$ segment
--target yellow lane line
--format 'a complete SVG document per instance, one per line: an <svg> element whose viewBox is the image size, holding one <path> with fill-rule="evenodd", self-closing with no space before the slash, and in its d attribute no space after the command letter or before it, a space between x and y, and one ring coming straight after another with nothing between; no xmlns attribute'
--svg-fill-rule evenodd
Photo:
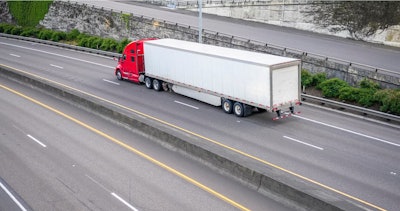
<svg viewBox="0 0 400 211"><path fill-rule="evenodd" d="M237 208L241 210L251 210L218 192L206 186L192 178L165 164L144 153L133 147L91 126L50 106L30 97L10 88L0 84L0 87L23 98L43 107L65 118L70 120L83 127L105 138L140 156L166 170L185 180L190 183L215 196L219 198Z"/></svg>
<svg viewBox="0 0 400 211"><path fill-rule="evenodd" d="M294 176L326 189L334 192L341 195L349 198L360 203L371 207L381 211L387 211L385 209L366 201L346 193L316 181L284 168L242 151L206 137L186 129L180 127L173 124L157 118L125 106L106 99L100 97L95 95L69 86L37 75L2 64L0 65L28 75L30 75L41 79L75 91L92 97L105 102L132 112L171 127L184 132L212 143L234 152L262 163L269 166L280 170Z"/></svg>

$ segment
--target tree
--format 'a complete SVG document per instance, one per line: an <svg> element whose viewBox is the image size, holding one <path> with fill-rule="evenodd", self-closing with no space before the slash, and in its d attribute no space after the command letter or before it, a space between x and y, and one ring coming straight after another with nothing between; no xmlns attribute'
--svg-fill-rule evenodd
<svg viewBox="0 0 400 211"><path fill-rule="evenodd" d="M400 2L394 1L333 1L331 2L319 2L315 3L311 6L310 11L305 12L313 16L313 20L317 25L328 28L332 32L347 30L353 38L359 39L373 35L379 30L384 30L391 26L400 24Z"/></svg>

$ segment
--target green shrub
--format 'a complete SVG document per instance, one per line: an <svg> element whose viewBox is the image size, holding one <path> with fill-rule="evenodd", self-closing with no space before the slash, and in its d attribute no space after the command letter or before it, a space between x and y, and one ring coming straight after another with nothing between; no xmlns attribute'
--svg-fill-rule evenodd
<svg viewBox="0 0 400 211"><path fill-rule="evenodd" d="M6 34L10 34L13 29L15 26L13 25L7 24L3 24L5 25L2 25L0 33L1 32Z"/></svg>
<svg viewBox="0 0 400 211"><path fill-rule="evenodd" d="M101 50L108 51L115 51L118 44L115 40L110 38L105 38L107 39L103 39L103 41L100 47Z"/></svg>
<svg viewBox="0 0 400 211"><path fill-rule="evenodd" d="M122 52L126 45L130 43L130 41L126 38L125 38L120 42L119 43L116 50L117 50L118 53L122 53Z"/></svg>
<svg viewBox="0 0 400 211"><path fill-rule="evenodd" d="M103 38L99 37L93 37L96 39L93 39L92 45L90 47L94 49L100 49L101 44L103 43Z"/></svg>
<svg viewBox="0 0 400 211"><path fill-rule="evenodd" d="M337 78L331 78L333 79L329 79L321 83L317 86L317 88L322 90L322 93L325 97L332 98L338 97L340 93L339 92L340 89L349 86L346 82Z"/></svg>
<svg viewBox="0 0 400 211"><path fill-rule="evenodd" d="M339 99L344 101L351 102L356 102L358 99L360 91L360 89L358 88L347 86L349 87L344 87L339 90Z"/></svg>
<svg viewBox="0 0 400 211"><path fill-rule="evenodd" d="M64 32L58 31L56 31L52 33L51 40L55 42L59 42L61 40L65 40L66 38L66 33Z"/></svg>
<svg viewBox="0 0 400 211"><path fill-rule="evenodd" d="M39 33L38 39L39 38L40 39L46 40L50 40L52 38L53 32L53 31L45 29L43 31L42 29Z"/></svg>
<svg viewBox="0 0 400 211"><path fill-rule="evenodd" d="M310 72L304 69L302 69L301 72L301 85L306 87L310 87L312 83L312 76Z"/></svg>
<svg viewBox="0 0 400 211"><path fill-rule="evenodd" d="M71 30L71 31L67 33L66 38L66 40L71 41L75 40L76 39L77 39L80 34L79 30L75 29Z"/></svg>
<svg viewBox="0 0 400 211"><path fill-rule="evenodd" d="M89 46L88 45L88 39L90 38L86 37L81 37L83 38L80 38L78 42L78 46L85 47Z"/></svg>
<svg viewBox="0 0 400 211"><path fill-rule="evenodd" d="M375 89L358 88L359 90L359 94L357 102L359 104L362 106L367 107L369 107L375 104L376 102L374 95L376 91Z"/></svg>
<svg viewBox="0 0 400 211"><path fill-rule="evenodd" d="M18 26L15 26L15 28L14 26L10 32L10 34L15 35L19 35L23 32L23 28Z"/></svg>
<svg viewBox="0 0 400 211"><path fill-rule="evenodd" d="M32 27L26 27L28 28L24 28L23 32L20 34L21 36L30 37L38 38L38 37L40 30L36 28Z"/></svg>
<svg viewBox="0 0 400 211"><path fill-rule="evenodd" d="M385 90L381 90L377 91L374 95L375 100L379 103L381 112L386 112L397 115L400 115L400 90L396 90L386 89Z"/></svg>
<svg viewBox="0 0 400 211"><path fill-rule="evenodd" d="M7 25L9 24L1 23L0 24L0 33L3 33L4 32L4 28L9 26Z"/></svg>
<svg viewBox="0 0 400 211"><path fill-rule="evenodd" d="M373 89L376 90L380 89L380 88L379 84L371 80L365 78L359 82L361 83L359 84L361 88L369 89Z"/></svg>
<svg viewBox="0 0 400 211"><path fill-rule="evenodd" d="M99 49L103 41L102 38L94 36L92 37L90 37L88 41L89 46L86 46L93 49Z"/></svg>
<svg viewBox="0 0 400 211"><path fill-rule="evenodd" d="M326 81L327 80L326 73L322 72L320 73L314 74L312 77L312 81L311 86L317 86L324 81Z"/></svg>

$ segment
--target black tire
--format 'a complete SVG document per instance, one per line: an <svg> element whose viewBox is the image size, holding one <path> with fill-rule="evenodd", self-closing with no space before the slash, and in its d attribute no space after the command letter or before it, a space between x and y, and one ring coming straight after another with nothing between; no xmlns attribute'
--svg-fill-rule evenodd
<svg viewBox="0 0 400 211"><path fill-rule="evenodd" d="M162 81L161 81L157 79L153 79L152 85L153 83L153 89L157 91L161 91L163 89L162 85Z"/></svg>
<svg viewBox="0 0 400 211"><path fill-rule="evenodd" d="M146 88L151 89L153 88L153 82L151 78L150 77L146 77L145 80L145 84Z"/></svg>
<svg viewBox="0 0 400 211"><path fill-rule="evenodd" d="M235 102L233 106L233 113L238 117L243 117L245 112L244 113L244 108L243 104L239 102Z"/></svg>
<svg viewBox="0 0 400 211"><path fill-rule="evenodd" d="M120 71L121 70L117 70L116 75L117 79L121 81L123 80L122 75Z"/></svg>
<svg viewBox="0 0 400 211"><path fill-rule="evenodd" d="M223 109L225 113L231 114L233 109L233 104L231 100L227 99L223 99L222 102L222 109Z"/></svg>

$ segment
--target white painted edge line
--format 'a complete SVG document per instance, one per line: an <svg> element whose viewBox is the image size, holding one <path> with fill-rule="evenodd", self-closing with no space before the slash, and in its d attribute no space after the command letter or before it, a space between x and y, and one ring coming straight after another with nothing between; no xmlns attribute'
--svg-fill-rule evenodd
<svg viewBox="0 0 400 211"><path fill-rule="evenodd" d="M102 80L104 81L112 84L119 85L121 84L119 83L105 79Z"/></svg>
<svg viewBox="0 0 400 211"><path fill-rule="evenodd" d="M1 42L0 43L1 44L16 47L24 49L30 50L47 54L61 57L73 60L84 62L91 64L97 65L100 66L114 69L116 67L112 67L110 66L97 63L85 60L72 57L59 54L54 53L41 50L25 47L17 45Z"/></svg>
<svg viewBox="0 0 400 211"><path fill-rule="evenodd" d="M367 135L361 133L346 129L338 127L338 126L331 125L326 123L320 122L316 120L309 119L301 116L294 115L293 117L294 117L309 121L319 124L336 129L346 132L361 136L367 138L371 139L384 143L399 147L400 147L400 144L395 143L385 140L371 136Z"/></svg>
<svg viewBox="0 0 400 211"><path fill-rule="evenodd" d="M61 69L63 69L63 67L57 65L51 64L50 65L50 66Z"/></svg>
<svg viewBox="0 0 400 211"><path fill-rule="evenodd" d="M175 100L174 102L182 105L196 109L200 109L199 108L185 103L178 101Z"/></svg>
<svg viewBox="0 0 400 211"><path fill-rule="evenodd" d="M27 138L28 137L43 147L46 148L47 146L38 140L34 137L29 134L27 134Z"/></svg>
<svg viewBox="0 0 400 211"><path fill-rule="evenodd" d="M22 56L20 56L15 54L8 54L11 56L18 57L18 58Z"/></svg>
<svg viewBox="0 0 400 211"><path fill-rule="evenodd" d="M27 211L27 210L15 197L0 181L0 186L9 196L17 205L22 211Z"/></svg>
<svg viewBox="0 0 400 211"><path fill-rule="evenodd" d="M299 140L286 136L282 136L285 138L299 143L312 147L320 150L324 150L324 148L313 145Z"/></svg>
<svg viewBox="0 0 400 211"><path fill-rule="evenodd" d="M137 209L123 199L115 193L113 192L110 194L113 196L123 203L132 210L137 211L139 210Z"/></svg>

